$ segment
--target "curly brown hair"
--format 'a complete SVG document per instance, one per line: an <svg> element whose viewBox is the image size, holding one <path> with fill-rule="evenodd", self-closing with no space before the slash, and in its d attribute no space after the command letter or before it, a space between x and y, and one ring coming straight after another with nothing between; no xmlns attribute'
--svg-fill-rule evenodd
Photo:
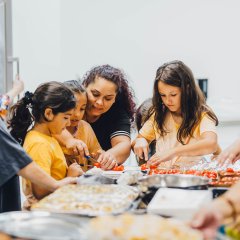
<svg viewBox="0 0 240 240"><path fill-rule="evenodd" d="M199 87L196 83L192 72L190 68L180 61L173 61L164 64L157 69L154 85L153 96L153 105L149 113L150 114L155 113L155 120L158 126L159 131L161 136L165 135L167 132L164 127L164 123L168 109L163 103L163 102L158 89L158 84L160 81L166 84L173 86L179 87L181 90L181 107L182 123L178 131L177 136L178 141L184 144L183 139L193 134L194 128L200 121L203 113L206 113L211 120L215 121L216 126L218 123L218 118L206 103L205 97Z"/></svg>
<svg viewBox="0 0 240 240"><path fill-rule="evenodd" d="M136 111L136 105L134 101L134 93L133 89L129 86L129 83L124 73L120 69L112 67L113 66L107 65L103 65L92 68L89 72L87 72L83 79L83 85L86 87L91 83L95 81L96 77L100 77L112 82L117 85L117 96L114 105L119 106L126 110L127 113L132 122L134 121L134 114Z"/></svg>

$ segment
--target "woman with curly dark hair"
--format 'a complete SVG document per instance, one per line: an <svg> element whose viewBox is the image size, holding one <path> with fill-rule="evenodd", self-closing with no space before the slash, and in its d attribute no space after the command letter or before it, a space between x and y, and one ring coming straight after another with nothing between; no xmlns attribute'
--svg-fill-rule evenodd
<svg viewBox="0 0 240 240"><path fill-rule="evenodd" d="M204 97L199 87L195 82L192 71L181 61L173 61L163 65L158 68L154 84L153 97L153 105L149 112L149 118L140 130L137 138L133 141L132 145L135 153L138 157L148 159L149 143L156 139L156 152L149 160L149 164L166 166L168 167L195 164L200 158L196 156L201 156L212 153L218 150L216 127L218 120L215 114L207 105Z"/></svg>
<svg viewBox="0 0 240 240"><path fill-rule="evenodd" d="M129 157L131 148L130 134L131 122L133 122L135 110L134 95L125 76L121 70L108 65L103 65L92 68L83 78L83 84L85 87L87 92L88 100L84 118L92 127L102 148L105 152L101 153L97 160L100 162L104 169L113 169L117 164L121 164ZM81 152L85 147L77 146ZM69 141L70 139L64 136L65 140ZM72 146L72 144L68 144L68 146Z"/></svg>

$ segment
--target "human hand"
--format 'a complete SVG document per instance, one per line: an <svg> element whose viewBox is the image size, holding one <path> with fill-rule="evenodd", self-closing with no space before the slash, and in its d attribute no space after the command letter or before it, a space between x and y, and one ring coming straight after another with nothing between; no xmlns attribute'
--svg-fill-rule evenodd
<svg viewBox="0 0 240 240"><path fill-rule="evenodd" d="M98 159L101 154L105 152L105 151L101 149L99 150L98 150L95 152L90 153L90 156L95 159Z"/></svg>
<svg viewBox="0 0 240 240"><path fill-rule="evenodd" d="M156 153L152 156L151 157L148 161L147 164L148 166L153 165L158 166L160 163L168 161L172 159L173 157L174 159L174 151L172 150L169 150L165 151Z"/></svg>
<svg viewBox="0 0 240 240"><path fill-rule="evenodd" d="M214 239L215 239L218 227L219 227L222 221L223 217L218 208L214 206L214 202L207 207L205 207L199 210L195 215L192 220L190 224L192 228L198 229L198 230L202 231L203 235L204 235L204 239L209 239L207 240Z"/></svg>
<svg viewBox="0 0 240 240"><path fill-rule="evenodd" d="M83 159L85 156L89 156L89 151L87 146L84 142L80 140L75 138L70 138L72 139L68 139L66 143L66 148L72 150L73 155L77 156L80 155Z"/></svg>
<svg viewBox="0 0 240 240"><path fill-rule="evenodd" d="M75 177L67 177L61 180L57 181L57 188L61 187L68 184L76 184L77 182L77 178Z"/></svg>
<svg viewBox="0 0 240 240"><path fill-rule="evenodd" d="M141 159L145 159L147 161L148 159L149 145L146 139L144 138L136 138L135 143L133 148L134 154L135 152L135 155Z"/></svg>
<svg viewBox="0 0 240 240"><path fill-rule="evenodd" d="M72 163L68 168L67 176L70 177L78 177L82 175L84 173L81 167L78 163Z"/></svg>
<svg viewBox="0 0 240 240"><path fill-rule="evenodd" d="M223 151L220 154L217 158L216 160L218 161L218 166L222 167L224 165L234 164L236 161L240 159L240 140L238 140L233 143L233 144L228 147Z"/></svg>
<svg viewBox="0 0 240 240"><path fill-rule="evenodd" d="M16 75L16 77L14 81L13 82L13 89L15 90L16 94L16 95L20 93L24 90L24 82L20 79L19 75Z"/></svg>
<svg viewBox="0 0 240 240"><path fill-rule="evenodd" d="M101 168L103 168L105 170L110 170L117 166L118 165L116 160L115 156L108 151L104 152L102 152L99 157L97 161L101 164Z"/></svg>

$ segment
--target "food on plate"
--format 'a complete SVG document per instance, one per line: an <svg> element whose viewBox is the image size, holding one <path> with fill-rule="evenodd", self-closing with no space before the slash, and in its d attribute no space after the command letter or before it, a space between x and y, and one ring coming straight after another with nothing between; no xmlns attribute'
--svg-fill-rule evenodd
<svg viewBox="0 0 240 240"><path fill-rule="evenodd" d="M111 170L116 171L124 171L124 166L122 165L120 165L115 167Z"/></svg>
<svg viewBox="0 0 240 240"><path fill-rule="evenodd" d="M94 163L94 167L101 168L101 164L99 162L95 162L97 163Z"/></svg>
<svg viewBox="0 0 240 240"><path fill-rule="evenodd" d="M118 178L117 183L118 184L126 185L130 185L137 184L139 179L143 177L143 173L140 171L127 171L125 172Z"/></svg>
<svg viewBox="0 0 240 240"><path fill-rule="evenodd" d="M46 210L52 212L72 213L77 214L83 215L96 216L104 214L116 213L120 213L127 210L135 199L136 199L139 193L137 189L133 187L127 186L108 184L110 185L70 185L64 186L60 188L53 193L44 198L37 203L32 205L31 210Z"/></svg>
<svg viewBox="0 0 240 240"><path fill-rule="evenodd" d="M124 166L122 165L120 165L115 167L111 170L116 171L123 171L124 170ZM94 167L101 168L101 164L97 162L98 163L94 163Z"/></svg>
<svg viewBox="0 0 240 240"><path fill-rule="evenodd" d="M212 186L215 187L229 187L236 183L236 182L240 180L240 171L237 171L232 168L228 168L225 170L218 171L216 170L202 170L190 169L186 170L176 169L164 169L156 168L152 166L148 167L147 164L143 164L142 166L141 164L141 170L143 170L150 169L149 174L149 175L162 174L183 174L199 176L210 178L212 182L208 183Z"/></svg>
<svg viewBox="0 0 240 240"><path fill-rule="evenodd" d="M172 219L165 219L159 216L155 215L145 214L147 215L138 215L124 214L117 216L102 216L91 220L89 226L86 227L87 239L92 240L97 238L99 240L149 240L149 239L154 240L160 239L163 240L171 240L175 239L182 240L203 240L202 234L198 231L192 229L185 224L179 221Z"/></svg>

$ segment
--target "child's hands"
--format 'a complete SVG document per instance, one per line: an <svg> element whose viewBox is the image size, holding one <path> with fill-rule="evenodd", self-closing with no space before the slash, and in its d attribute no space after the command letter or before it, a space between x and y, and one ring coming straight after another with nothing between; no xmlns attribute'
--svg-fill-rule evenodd
<svg viewBox="0 0 240 240"><path fill-rule="evenodd" d="M89 156L89 153L87 145L82 141L78 139L72 138L67 140L66 147L68 150L72 150L73 155L77 156L80 155L83 159L85 156Z"/></svg>
<svg viewBox="0 0 240 240"><path fill-rule="evenodd" d="M147 163L147 165L154 165L158 166L160 163L164 162L169 161L175 157L174 152L174 151L172 148L171 150L167 150L162 152L155 153L149 160Z"/></svg>
<svg viewBox="0 0 240 240"><path fill-rule="evenodd" d="M78 163L72 163L68 168L67 176L70 177L78 177L82 175L84 173L81 167Z"/></svg>
<svg viewBox="0 0 240 240"><path fill-rule="evenodd" d="M141 159L145 159L147 161L148 159L149 145L146 139L144 138L136 138L135 143L133 147L133 150L136 155Z"/></svg>

